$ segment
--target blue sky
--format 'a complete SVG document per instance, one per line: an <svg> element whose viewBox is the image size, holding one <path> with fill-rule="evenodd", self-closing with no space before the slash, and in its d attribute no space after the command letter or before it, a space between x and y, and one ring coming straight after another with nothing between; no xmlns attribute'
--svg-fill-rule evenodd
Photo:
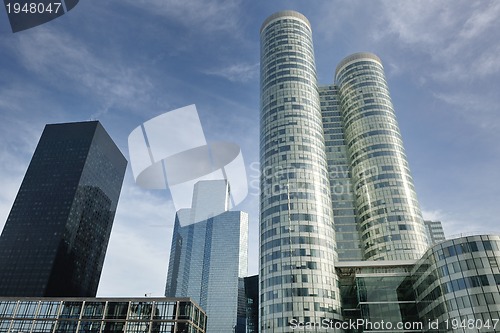
<svg viewBox="0 0 500 333"><path fill-rule="evenodd" d="M251 184L255 184L256 173L249 165L258 162L259 124L259 28L266 17L278 10L295 9L307 16L312 24L319 81L323 84L332 83L335 67L342 58L354 52L367 51L378 54L383 62L424 218L442 220L447 235L476 231L499 232L500 200L500 56L500 1L317 1L313 2L291 1L113 0L96 2L82 0L71 12L47 24L14 34L10 32L5 11L0 11L0 169L2 183L0 194L0 228L4 224L40 135L45 124L99 119L128 158L127 137L135 127L161 113L195 103L208 141L231 141L241 146ZM168 191L143 190L136 186L129 167L126 175L98 293L103 296L163 295L175 211ZM258 273L258 191L251 186L249 195L238 208L250 213L250 274Z"/></svg>

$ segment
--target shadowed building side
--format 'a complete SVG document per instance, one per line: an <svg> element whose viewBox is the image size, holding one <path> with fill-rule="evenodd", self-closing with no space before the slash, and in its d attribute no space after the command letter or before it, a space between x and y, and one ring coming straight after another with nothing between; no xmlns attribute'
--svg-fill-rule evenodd
<svg viewBox="0 0 500 333"><path fill-rule="evenodd" d="M96 296L97 289L127 163L124 157L98 121L46 125L18 193L0 238L0 296L27 296L31 297L54 296Z"/></svg>

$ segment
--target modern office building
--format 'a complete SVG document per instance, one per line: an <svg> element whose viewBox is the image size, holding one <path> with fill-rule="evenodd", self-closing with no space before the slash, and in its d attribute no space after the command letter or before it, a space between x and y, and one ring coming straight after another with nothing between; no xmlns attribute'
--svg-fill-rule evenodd
<svg viewBox="0 0 500 333"><path fill-rule="evenodd" d="M412 282L415 293L418 315L422 323L433 323L434 326L427 325L422 332L500 332L500 326L500 235L476 235L447 240L437 244L430 248L416 264L412 270Z"/></svg>
<svg viewBox="0 0 500 333"><path fill-rule="evenodd" d="M437 243L445 240L446 239L443 227L441 221L436 221L426 220L424 221L428 238L432 244L436 244Z"/></svg>
<svg viewBox="0 0 500 333"><path fill-rule="evenodd" d="M230 194L229 183L225 180L214 180L210 181L200 181L194 186L192 209L182 209L177 212L173 234L165 296L172 297L189 297L196 301L206 312L208 317L207 326L207 331L224 333L245 332L246 314L245 299L245 286L243 278L247 275L248 219L247 214L240 211L225 211L220 214L220 205L225 205L227 210Z"/></svg>
<svg viewBox="0 0 500 333"><path fill-rule="evenodd" d="M500 301L490 294L498 291L497 266L500 254L491 249L496 246L489 238L498 236L475 236L471 251L458 244L471 242L465 237L429 246L445 234L437 229L435 223L424 224L381 61L375 54L358 52L343 59L336 68L334 84L317 86L311 26L302 14L292 11L282 11L267 17L261 28L261 64L260 147L261 169L260 266L260 332L292 332L298 329L319 332L340 327L334 325L360 319L373 323L418 323L433 320L469 320L476 314L485 320L497 317ZM452 260L439 257L443 246L449 248L451 259L458 253L465 263L453 268L456 275L452 281L442 275L443 266ZM385 328L385 332L424 332L426 327L399 327ZM381 327L362 325L344 332L363 332L380 331ZM471 309L471 303L486 307ZM465 303L468 296L476 300ZM460 312L461 301L466 309ZM432 284L434 289L425 289Z"/></svg>
<svg viewBox="0 0 500 333"><path fill-rule="evenodd" d="M370 327L370 323L378 325L382 322L386 323L383 332L402 332L396 328L398 323L419 323L415 294L412 288L412 271L417 260L370 260L368 261L343 261L336 264L341 293L343 321L349 323L356 323L355 327L351 326L343 332L351 332L380 331L382 327Z"/></svg>
<svg viewBox="0 0 500 333"><path fill-rule="evenodd" d="M0 238L0 296L29 297L90 297L95 296L99 281L127 162L115 144L98 121L46 125L31 161Z"/></svg>
<svg viewBox="0 0 500 333"><path fill-rule="evenodd" d="M261 332L290 332L289 321L293 318L320 322L320 318L340 319L340 302L334 263L337 258L329 178L317 81L311 27L309 21L301 14L290 10L274 14L266 19L260 30L261 42L260 155L261 171L260 244L260 320Z"/></svg>
<svg viewBox="0 0 500 333"><path fill-rule="evenodd" d="M33 332L40 333L123 333L206 333L206 316L203 310L189 298L31 298L12 298L0 298L0 332L5 333Z"/></svg>
<svg viewBox="0 0 500 333"><path fill-rule="evenodd" d="M500 328L499 318L500 310L500 236L486 235L476 235L447 240L431 246L419 260L398 260L339 262L336 266L340 280L344 321L360 323L345 332L368 332L372 331L401 332L498 332Z"/></svg>
<svg viewBox="0 0 500 333"><path fill-rule="evenodd" d="M336 68L335 83L338 87L338 99L350 173L355 199L355 207L364 260L408 260L420 258L429 245L407 160L380 59L375 55L368 53L357 53L343 59Z"/></svg>
<svg viewBox="0 0 500 333"><path fill-rule="evenodd" d="M344 59L337 68L335 85L320 86L319 90L323 121L325 143L328 162L339 260L409 260L419 258L428 246L422 218L396 120L380 59L373 54L365 53L358 53Z"/></svg>

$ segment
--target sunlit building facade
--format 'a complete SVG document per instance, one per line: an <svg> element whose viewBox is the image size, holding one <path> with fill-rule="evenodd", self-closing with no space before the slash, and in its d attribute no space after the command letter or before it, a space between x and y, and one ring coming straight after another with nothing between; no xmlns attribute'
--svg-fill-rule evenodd
<svg viewBox="0 0 500 333"><path fill-rule="evenodd" d="M260 247L260 332L290 332L289 321L293 319L315 321L325 318L336 320L340 318L340 303L334 264L337 257L335 249L335 235L321 112L317 82L311 27L309 22L302 14L291 11L284 11L275 14L266 19L260 30L261 44L260 162L261 168Z"/></svg>
<svg viewBox="0 0 500 333"><path fill-rule="evenodd" d="M408 260L420 258L429 245L422 216L417 199L412 179L386 81L382 64L378 57L370 53L358 53L347 57L340 62L336 70L335 79L338 90L339 105L355 200L356 214L363 251L363 260Z"/></svg>
<svg viewBox="0 0 500 333"><path fill-rule="evenodd" d="M233 333L245 333L246 323L246 303L244 279L247 275L248 237L248 216L245 212L237 211L226 211L229 203L230 189L227 180L213 180L197 182L194 187L192 209L182 209L177 212L173 234L165 295L169 297L189 297L196 301L206 312L208 317L207 328L208 332ZM225 207L220 214L220 204Z"/></svg>
<svg viewBox="0 0 500 333"><path fill-rule="evenodd" d="M497 263L500 256L495 250L495 236L476 236L482 241L463 238L444 242L444 232L435 224L424 223L381 61L375 54L363 52L349 55L336 66L334 84L317 86L311 26L303 14L284 10L268 17L261 27L260 155L261 161L260 251L260 332L292 332L299 329L317 332L325 332L324 320L331 323L362 319L376 324L385 321L395 326L384 330L388 332L422 332L431 329L428 322L432 320L468 320L477 315L484 321L498 316L499 299L492 294L498 290ZM453 272L461 276L452 280L442 275L442 266L453 258ZM363 325L343 332L371 332L382 328ZM467 250L463 250L464 242L477 242ZM443 257L444 245L451 253ZM433 283L433 290L423 288ZM397 323L409 323L398 328ZM467 256L481 256L473 260Z"/></svg>
<svg viewBox="0 0 500 333"><path fill-rule="evenodd" d="M441 221L436 221L426 220L424 221L427 233L429 239L432 244L438 243L445 240L446 238L443 227Z"/></svg>

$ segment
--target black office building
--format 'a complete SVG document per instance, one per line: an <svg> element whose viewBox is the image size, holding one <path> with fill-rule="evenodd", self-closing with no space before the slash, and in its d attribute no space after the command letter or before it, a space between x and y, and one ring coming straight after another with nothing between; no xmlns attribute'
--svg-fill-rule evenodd
<svg viewBox="0 0 500 333"><path fill-rule="evenodd" d="M31 297L92 297L96 294L126 167L127 161L100 123L96 121L46 125L13 205L0 238L0 296Z"/></svg>

